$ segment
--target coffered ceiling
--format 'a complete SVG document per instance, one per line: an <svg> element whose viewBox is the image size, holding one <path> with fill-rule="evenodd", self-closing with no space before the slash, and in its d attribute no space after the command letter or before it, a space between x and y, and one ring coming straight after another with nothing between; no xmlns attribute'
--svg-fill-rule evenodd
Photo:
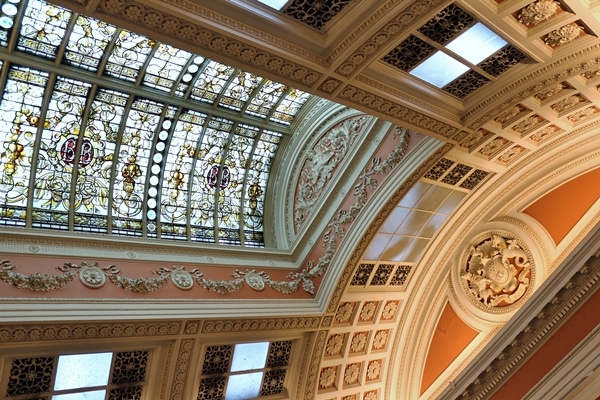
<svg viewBox="0 0 600 400"><path fill-rule="evenodd" d="M40 331L54 350L61 338L54 326L43 325L46 318L62 324L64 295L78 298L68 317L85 322L64 328L81 350L89 341L128 338L117 350L138 339L157 348L150 366L166 362L159 398L214 399L208 379L217 379L222 393L226 379L200 371L214 349L231 353L236 340L255 341L266 335L274 344L285 343L285 364L266 392L306 399L375 400L402 398L489 398L505 384L545 333L560 329L551 317L584 319L572 304L597 298L598 264L593 256L599 218L597 180L600 149L600 1L591 0L366 1L350 0L290 0L279 11L253 0L56 0L56 4L187 51L314 95L281 135L285 152L276 155L265 199L265 248L233 249L203 243L195 247L69 235L46 238L35 233L25 244L11 238L11 226L1 231L12 260L2 262L3 279L11 308L4 315L26 326L8 326L0 332L24 350ZM91 286L35 292L21 304L18 270L28 274L25 286L34 284L41 256L59 266L64 281L92 273L105 280L91 292ZM516 250L510 261L519 268L519 282L491 292L468 266L488 257L492 248ZM448 44L480 22L506 43L481 60L474 60ZM465 73L436 86L416 76L413 70L439 52L465 65ZM588 361L576 370L591 376L564 384L573 399L593 385L597 361ZM590 318L578 332L578 341L564 346L560 368L566 368L568 352L598 338ZM519 393L540 399L558 376L525 384ZM305 177L320 194L309 206L300 188ZM357 135L335 148L336 133ZM154 318L170 321L161 332L155 334ZM93 259L99 264L73 264L73 256ZM11 62L29 60L16 52L6 50ZM500 308L488 307L489 297L502 296ZM95 303L97 293L108 293L109 300ZM143 319L122 326L113 319ZM202 263L202 271L179 265ZM316 185L322 171L329 185ZM35 315L36 327L21 313ZM52 73L63 67L58 57ZM125 308L112 306L133 299Z"/></svg>

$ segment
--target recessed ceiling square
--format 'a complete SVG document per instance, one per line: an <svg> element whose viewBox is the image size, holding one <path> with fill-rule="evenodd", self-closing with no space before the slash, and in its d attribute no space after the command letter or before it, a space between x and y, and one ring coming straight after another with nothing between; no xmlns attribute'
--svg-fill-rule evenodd
<svg viewBox="0 0 600 400"><path fill-rule="evenodd" d="M446 47L448 49L472 63L477 64L485 59L506 45L508 43L495 33L480 23L477 23L449 43Z"/></svg>
<svg viewBox="0 0 600 400"><path fill-rule="evenodd" d="M439 88L444 86L469 70L469 67L440 51L438 51L425 61L412 70L410 74L423 80Z"/></svg>

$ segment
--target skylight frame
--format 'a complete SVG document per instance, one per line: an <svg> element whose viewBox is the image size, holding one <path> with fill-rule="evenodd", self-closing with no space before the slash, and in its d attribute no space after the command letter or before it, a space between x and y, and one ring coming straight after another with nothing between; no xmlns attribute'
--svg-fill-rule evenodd
<svg viewBox="0 0 600 400"><path fill-rule="evenodd" d="M265 5L275 10L279 11L283 9L285 5L290 1L288 0L255 0L260 3Z"/></svg>
<svg viewBox="0 0 600 400"><path fill-rule="evenodd" d="M409 74L422 80L438 88L442 89L470 71L474 71L492 80L491 76L481 69L478 65L507 46L508 42L499 35L480 22L475 22L447 43L442 45L424 35L417 33L415 35L437 49L431 55L415 65L409 70ZM474 36L479 41L483 33L488 40L474 44L463 43ZM441 63L445 69L444 74L434 74ZM475 53L471 50L484 47L485 53Z"/></svg>
<svg viewBox="0 0 600 400"><path fill-rule="evenodd" d="M3 399L12 400L35 397L70 400L80 399L82 394L95 394L90 400L104 400L109 398L125 396L129 397L142 398L148 384L150 375L150 364L153 351L149 348L139 349L105 350L77 352L65 352L33 355L26 357L14 357L8 358L8 367L0 379L6 382L4 386L5 391ZM36 376L35 381L28 382L22 379L23 374L34 372ZM89 380L95 373L100 380ZM129 369L133 363L135 370ZM103 372L97 369L103 367Z"/></svg>

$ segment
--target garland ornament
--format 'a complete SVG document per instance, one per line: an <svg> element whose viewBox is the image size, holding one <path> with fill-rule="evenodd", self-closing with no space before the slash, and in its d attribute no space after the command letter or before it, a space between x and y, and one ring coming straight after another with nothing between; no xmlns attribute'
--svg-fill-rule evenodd
<svg viewBox="0 0 600 400"><path fill-rule="evenodd" d="M72 281L77 273L66 271L59 275L50 275L37 273L29 275L12 272L17 267L8 260L2 260L0 263L0 279L7 283L20 289L26 289L37 292L46 292L62 288Z"/></svg>
<svg viewBox="0 0 600 400"><path fill-rule="evenodd" d="M339 243L345 236L345 227L354 222L369 200L369 192L373 193L378 186L377 175L387 175L399 164L407 151L409 136L408 129L397 127L393 134L393 139L399 138L397 145L384 161L379 157L373 158L368 166L363 170L353 188L355 200L349 209L341 209L331 219L323 236L324 254L315 262L309 260L300 271L288 273L287 280L274 280L265 271L247 270L243 271L235 270L231 275L233 279L225 280L215 280L207 278L199 269L186 270L184 266L162 267L152 272L156 277L140 277L134 278L122 276L120 270L113 264L101 268L96 262L92 263L83 262L79 265L68 262L57 268L63 273L59 275L44 275L39 273L28 275L12 272L16 267L7 260L0 261L0 279L13 286L34 291L49 291L62 288L78 276L81 283L88 288L97 289L103 287L108 280L118 287L135 293L147 293L161 290L170 280L178 289L191 290L195 283L204 289L222 294L230 294L238 291L245 285L256 291L262 291L267 286L284 294L295 293L300 287L306 292L314 296L315 290L314 279L323 275L331 264Z"/></svg>

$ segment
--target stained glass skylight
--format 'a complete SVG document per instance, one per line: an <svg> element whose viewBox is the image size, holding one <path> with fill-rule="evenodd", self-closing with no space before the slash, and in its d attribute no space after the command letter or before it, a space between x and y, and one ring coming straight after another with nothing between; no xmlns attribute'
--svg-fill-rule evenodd
<svg viewBox="0 0 600 400"><path fill-rule="evenodd" d="M0 63L5 80L0 85L3 91L0 100L0 226L16 226L249 246L263 246L264 202L271 164L283 136L289 133L295 115L309 97L307 93L137 34L38 0L15 3L22 11L10 17L11 23L0 20L0 47L15 46L0 53Z"/></svg>

